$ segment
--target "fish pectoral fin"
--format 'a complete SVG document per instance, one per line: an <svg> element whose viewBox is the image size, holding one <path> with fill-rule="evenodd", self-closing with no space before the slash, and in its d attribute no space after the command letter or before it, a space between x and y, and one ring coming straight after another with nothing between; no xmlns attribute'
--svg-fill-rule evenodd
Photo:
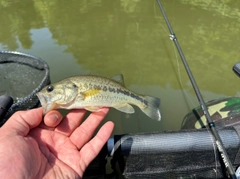
<svg viewBox="0 0 240 179"><path fill-rule="evenodd" d="M92 112L97 112L102 108L100 107L88 106L89 107L84 107L84 109L85 109Z"/></svg>
<svg viewBox="0 0 240 179"><path fill-rule="evenodd" d="M120 111L125 113L129 113L130 114L135 112L134 108L130 105L129 104L125 104L123 105L115 106L114 108Z"/></svg>

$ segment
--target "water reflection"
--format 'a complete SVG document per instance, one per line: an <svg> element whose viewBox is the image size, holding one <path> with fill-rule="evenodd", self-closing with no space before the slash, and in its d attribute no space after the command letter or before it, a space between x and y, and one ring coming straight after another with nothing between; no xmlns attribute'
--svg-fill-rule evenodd
<svg viewBox="0 0 240 179"><path fill-rule="evenodd" d="M15 50L19 47L18 40L21 44L21 46L27 49L30 49L33 43L31 39L31 35L30 30L33 28L39 28L43 27L43 20L40 14L36 12L33 1L27 1L23 2L19 0L13 1L1 0L0 3L0 14L1 18L0 25L1 26L0 41L6 49L11 50Z"/></svg>
<svg viewBox="0 0 240 179"><path fill-rule="evenodd" d="M217 14L220 15L224 17L227 17L234 18L239 21L240 15L240 10L237 8L235 7L239 7L240 3L239 1L229 0L223 0L216 2L218 1L200 0L179 0L184 4L188 4L192 6L192 9L194 9L194 7L199 7L206 10L214 12L213 16Z"/></svg>
<svg viewBox="0 0 240 179"><path fill-rule="evenodd" d="M156 96L162 99L163 122L157 125L144 118L139 111L129 120L129 116L120 115L112 111L115 121L123 126L116 129L118 133L170 129L178 129L183 117L190 109L198 104L184 68L168 36L168 31L156 2L152 1L136 0L132 1L124 0L117 1L105 0L72 0L68 1L58 0L11 1L0 0L0 24L1 28L0 39L0 46L6 50L16 50L35 55L40 57L47 61L50 67L53 82L72 75L87 74L96 74L104 76L113 76L119 73L124 75L127 87L140 93ZM240 58L238 48L240 44L239 37L239 15L239 10L234 7L239 7L239 2L231 0L214 2L206 1L193 1L182 0L178 1L162 1L163 5L198 84L206 100L224 96L236 96L239 87L237 77L232 73L231 68ZM120 121L123 117L126 120Z"/></svg>

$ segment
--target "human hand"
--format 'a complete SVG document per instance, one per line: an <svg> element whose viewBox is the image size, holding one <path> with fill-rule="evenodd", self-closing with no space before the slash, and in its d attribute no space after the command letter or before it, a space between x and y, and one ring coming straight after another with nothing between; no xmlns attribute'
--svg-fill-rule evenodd
<svg viewBox="0 0 240 179"><path fill-rule="evenodd" d="M110 136L114 127L113 123L109 121L102 126L94 138L92 138L94 132L106 115L109 109L107 108L103 108L98 112L91 113L87 119L82 123L83 118L86 112L85 110L72 110L62 121L62 116L59 112L54 110L49 112L42 118L42 108L32 109L32 110L16 112L0 129L0 178L82 178L84 172L90 163L98 154Z"/></svg>

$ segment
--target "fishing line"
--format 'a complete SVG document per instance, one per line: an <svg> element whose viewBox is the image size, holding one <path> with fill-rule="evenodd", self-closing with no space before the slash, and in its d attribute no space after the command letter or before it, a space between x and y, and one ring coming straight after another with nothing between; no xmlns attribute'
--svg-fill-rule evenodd
<svg viewBox="0 0 240 179"><path fill-rule="evenodd" d="M232 179L237 179L232 165L225 148L224 147L221 139L215 127L215 123L212 120L205 103L203 99L199 89L192 74L187 62L182 51L175 35L162 6L160 2L160 0L157 0L158 4L164 18L169 30L170 34L170 39L174 42L176 47L177 47L178 51L183 63L190 80L192 84L194 90L198 99L203 112L204 112L205 115L208 122L209 127L212 134L215 140L216 145L220 154L222 160L229 175Z"/></svg>
<svg viewBox="0 0 240 179"><path fill-rule="evenodd" d="M178 57L177 50L173 43L171 43L173 47L175 56L176 58L176 62L178 71L178 75L179 79L178 77L180 83L180 87L184 90L182 90L184 94L188 99L189 102L190 100L190 104L191 103L193 107L197 105L193 102L193 101L190 96L184 89L184 87L181 76L181 71ZM190 105L189 108L191 108Z"/></svg>
<svg viewBox="0 0 240 179"><path fill-rule="evenodd" d="M193 107L197 105L193 102L193 101L190 96L184 89L184 87L182 79L180 66L179 61L177 50L175 45L173 44L175 43L171 43L173 47L174 51L175 59L176 59L177 69L179 82L180 86L183 90L182 91L184 95L188 100L185 101L189 101L192 105ZM154 10L155 18L158 23L161 27L166 33L167 34L169 33L166 28L166 27L163 26L161 20L160 22L159 18L157 18L156 8L155 3L156 5L156 1L154 1ZM189 108L191 108L190 105Z"/></svg>
<svg viewBox="0 0 240 179"><path fill-rule="evenodd" d="M177 51L176 47L172 41L171 45L172 44L174 51L174 53L176 61L178 74L178 78L180 83L180 87L183 89L183 93L193 106L197 106L193 101L188 93L184 90L184 86L183 84L181 72L179 60ZM215 144L214 146L215 142L214 140L211 136L211 138L213 149L215 161L215 166L216 176L215 176L217 179L217 152L216 152L217 150ZM161 23L158 17L157 19L156 6L156 1L154 1L154 10L155 18L158 23L161 27L166 33L167 35L168 33L168 32L166 28L162 25L162 21ZM207 131L209 134L209 135L211 134L210 130L207 125L206 127ZM199 114L198 114L199 116L201 115Z"/></svg>
<svg viewBox="0 0 240 179"><path fill-rule="evenodd" d="M155 18L158 23L158 25L160 25L163 30L168 34L168 32L166 28L164 27L166 26L163 26L161 21L159 21L159 19L157 17L156 8L155 3L157 2L154 2L154 10Z"/></svg>
<svg viewBox="0 0 240 179"><path fill-rule="evenodd" d="M180 86L183 90L183 93L188 99L193 106L197 106L193 101L190 96L184 89L184 87L181 76L181 71L179 61L178 55L176 47L173 42L171 43L173 47L176 60L177 67L178 71L178 77L180 78L178 78L180 82ZM215 161L215 168L216 174L215 178L217 178L217 170L218 172L217 167L217 152L216 152L217 150L215 145L214 145L215 143L213 138L211 136L211 138L213 149ZM207 131L209 134L210 136L211 132L208 126L206 126ZM166 29L165 27L164 29L168 35L168 33ZM199 117L200 115L197 110L196 112L198 113ZM155 11L155 15L156 15L156 11ZM154 5L156 2L155 0L155 2ZM153 9L155 10L156 10L157 9ZM155 7L155 5L153 6Z"/></svg>

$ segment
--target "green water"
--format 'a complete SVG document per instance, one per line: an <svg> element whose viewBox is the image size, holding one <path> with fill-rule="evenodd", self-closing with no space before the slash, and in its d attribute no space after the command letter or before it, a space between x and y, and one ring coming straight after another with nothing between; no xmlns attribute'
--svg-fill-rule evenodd
<svg viewBox="0 0 240 179"><path fill-rule="evenodd" d="M172 41L168 37L169 33L163 17L155 0L120 0L116 1L108 0L42 0L24 1L0 0L0 49L24 52L37 56L45 60L50 66L52 83L72 75L93 74L110 77L120 73L124 75L126 87L139 93L155 96L161 98L161 105L162 121L156 122L145 116L138 108L134 115L127 115L112 109L105 120L112 120L116 124L114 134L131 133L152 131L175 130L180 129L182 120L190 109L198 105L195 94L184 68ZM197 83L206 101L220 97L229 96L239 96L240 80L232 71L232 66L240 60L239 48L240 44L240 10L236 8L240 6L240 1L228 0L213 1L203 0L176 0L172 1L162 0L162 3Z"/></svg>

